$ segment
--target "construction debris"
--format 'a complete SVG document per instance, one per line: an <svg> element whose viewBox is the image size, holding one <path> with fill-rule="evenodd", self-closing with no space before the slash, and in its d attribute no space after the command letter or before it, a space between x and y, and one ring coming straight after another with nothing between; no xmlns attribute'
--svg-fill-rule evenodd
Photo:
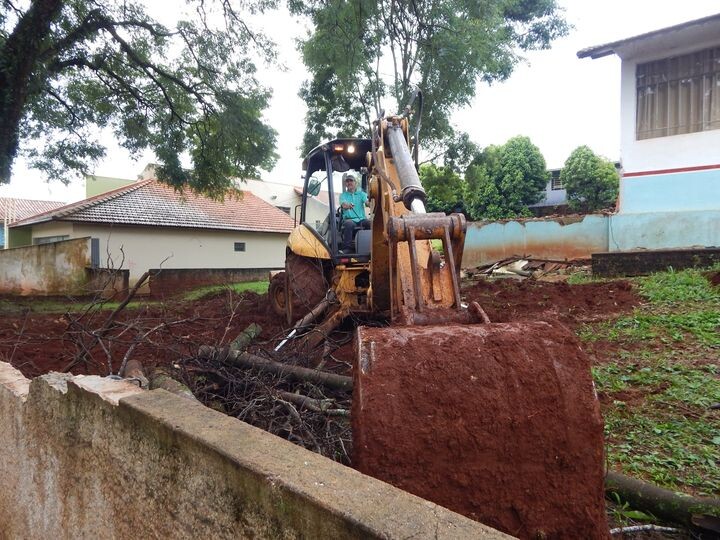
<svg viewBox="0 0 720 540"><path fill-rule="evenodd" d="M585 259L557 260L519 256L515 256L492 263L479 266L466 272L466 276L471 279L476 279L480 277L526 279L526 278L537 279L546 278L550 276L567 276L571 271L575 272L584 267L589 267L589 261ZM550 281L558 281L558 279L546 279Z"/></svg>

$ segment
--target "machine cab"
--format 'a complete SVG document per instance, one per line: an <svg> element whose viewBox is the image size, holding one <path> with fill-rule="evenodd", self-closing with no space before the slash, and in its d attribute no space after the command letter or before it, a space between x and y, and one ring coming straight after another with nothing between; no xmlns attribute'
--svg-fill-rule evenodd
<svg viewBox="0 0 720 540"><path fill-rule="evenodd" d="M303 167L305 173L301 207L301 223L307 226L327 249L331 259L337 262L347 262L351 259L360 262L368 262L370 254L370 244L371 232L357 227L353 228L351 248L342 251L342 230L343 214L339 199L345 187L342 178L345 173L352 173L357 180L356 190L361 190L367 193L368 183L367 163L371 145L370 139L336 139L323 144L312 150L304 160ZM365 216L370 219L369 208L364 208Z"/></svg>

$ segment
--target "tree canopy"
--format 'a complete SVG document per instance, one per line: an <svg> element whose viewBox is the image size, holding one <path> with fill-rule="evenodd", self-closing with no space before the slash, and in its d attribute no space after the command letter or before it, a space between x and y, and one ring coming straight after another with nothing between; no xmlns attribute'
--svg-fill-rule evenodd
<svg viewBox="0 0 720 540"><path fill-rule="evenodd" d="M290 3L295 12L308 15L314 27L312 33L301 47L304 62L311 74L301 93L309 107L304 144L305 152L327 137L367 135L372 121L385 106L392 112L401 111L416 86L424 92L425 104L422 121L421 139L432 146L446 141L454 136L449 114L456 108L471 103L478 80L492 82L506 79L520 60L522 51L547 48L553 39L566 34L568 28L555 0L385 0L301 0Z"/></svg>
<svg viewBox="0 0 720 540"><path fill-rule="evenodd" d="M451 168L447 166L437 166L433 164L425 164L420 167L420 179L427 195L427 200L426 205L428 210L432 212L442 212L449 213L463 211L464 179Z"/></svg>
<svg viewBox="0 0 720 540"><path fill-rule="evenodd" d="M613 206L617 199L619 187L619 175L615 166L612 162L595 154L588 146L580 146L573 151L566 161L560 175L561 180L567 192L568 203L571 209L585 211L595 211Z"/></svg>
<svg viewBox="0 0 720 540"><path fill-rule="evenodd" d="M544 158L538 148L526 136L519 136L509 139L503 146L488 146L468 169L465 178L466 184L465 205L471 219L501 219L530 215L528 205L540 202L549 177Z"/></svg>
<svg viewBox="0 0 720 540"><path fill-rule="evenodd" d="M27 156L30 165L45 172L49 177L68 181L68 174L85 174L106 151L98 139L100 129L109 126L121 145L135 155L146 148L154 151L159 161L158 175L162 180L215 195L221 195L231 184L231 176L251 177L273 166L275 132L260 119L263 109L267 107L269 94L255 79L255 58L272 61L273 49L262 35L253 33L229 0L187 0L195 10L192 20L179 20L174 28L167 28L149 16L141 3L132 1L68 0L3 0L0 4L0 184L9 181L14 160L20 152ZM249 0L242 5L257 10L274 4L275 0ZM192 168L186 171L180 163L183 156L191 158Z"/></svg>

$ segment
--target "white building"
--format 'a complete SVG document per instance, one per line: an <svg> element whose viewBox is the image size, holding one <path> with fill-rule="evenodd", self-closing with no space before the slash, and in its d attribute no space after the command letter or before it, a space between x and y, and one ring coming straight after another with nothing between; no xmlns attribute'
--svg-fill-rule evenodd
<svg viewBox="0 0 720 540"><path fill-rule="evenodd" d="M578 57L600 58L614 53L621 58L621 156L623 171L620 187L619 213L610 220L610 252L641 248L650 249L720 246L720 13L656 31L579 51Z"/></svg>

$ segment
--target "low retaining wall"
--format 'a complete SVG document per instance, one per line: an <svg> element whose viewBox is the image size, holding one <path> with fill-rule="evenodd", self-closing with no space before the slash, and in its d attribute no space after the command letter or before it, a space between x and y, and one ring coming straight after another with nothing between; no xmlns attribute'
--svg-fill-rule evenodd
<svg viewBox="0 0 720 540"><path fill-rule="evenodd" d="M561 260L581 258L590 258L591 253L608 251L608 216L593 214L582 216L564 216L555 218L531 219L491 222L474 222L468 224L462 266L466 268L492 263L509 257L520 256Z"/></svg>
<svg viewBox="0 0 720 540"><path fill-rule="evenodd" d="M592 271L594 275L606 277L627 276L638 276L666 270L671 267L676 270L697 267L707 267L720 262L720 248L659 250L649 251L645 250L635 251L592 254Z"/></svg>
<svg viewBox="0 0 720 540"><path fill-rule="evenodd" d="M254 281L267 280L270 271L279 269L273 268L253 268L247 269L232 268L228 269L151 269L149 281L150 294L154 297L169 297L181 292L208 285L220 285Z"/></svg>
<svg viewBox="0 0 720 540"><path fill-rule="evenodd" d="M497 531L331 461L190 400L160 390L142 391L129 382L97 377L51 374L29 381L8 364L0 362L0 477L4 478L0 498L0 520L3 537L18 538L82 537L263 538L509 538Z"/></svg>
<svg viewBox="0 0 720 540"><path fill-rule="evenodd" d="M105 299L117 301L123 300L127 297L129 284L129 270L116 270L93 268L86 268L86 281L84 288L89 294L98 295Z"/></svg>

